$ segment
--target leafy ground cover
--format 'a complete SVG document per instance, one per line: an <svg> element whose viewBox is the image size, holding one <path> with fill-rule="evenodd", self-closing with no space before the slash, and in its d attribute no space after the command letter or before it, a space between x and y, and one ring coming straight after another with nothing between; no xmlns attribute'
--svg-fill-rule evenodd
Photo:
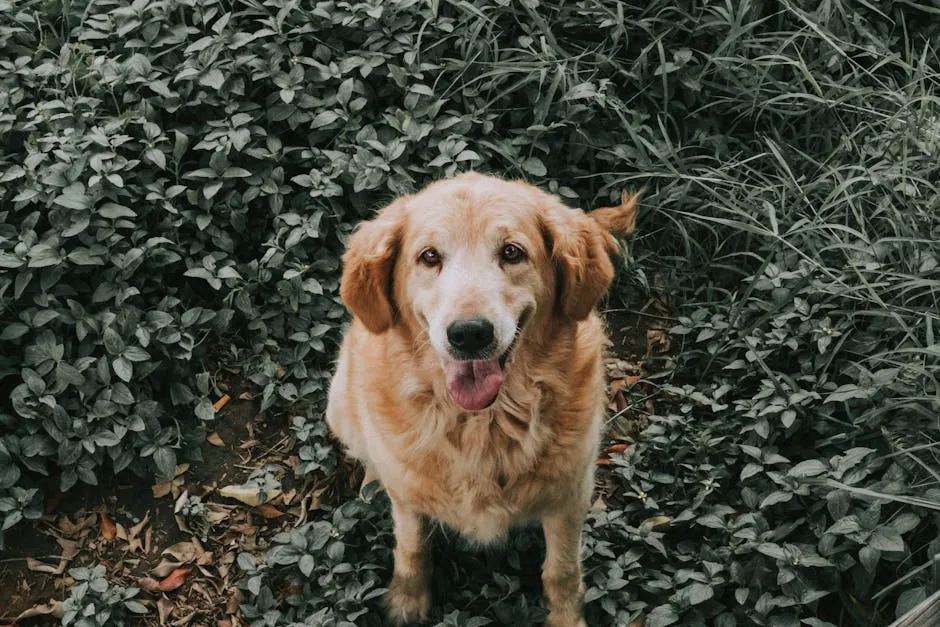
<svg viewBox="0 0 940 627"><path fill-rule="evenodd" d="M620 359L611 361L612 450L602 458L598 500L586 524L587 612L595 625L884 625L938 587L938 288L940 284L940 107L937 100L939 23L926 3L608 1L360 2L20 0L0 4L0 418L0 503L7 616L49 596L65 602L63 623L88 625L125 620L184 621L191 610L216 612L203 618L257 625L379 625L380 589L389 572L390 524L383 495L355 496L355 475L328 440L319 412L344 311L336 296L341 243L355 223L388 198L440 176L471 167L527 178L585 207L607 204L625 187L646 188L639 232L611 303L629 310L643 341L623 341L622 323L614 324ZM538 536L528 529L491 554L460 551L457 539L440 537L438 625L538 624ZM272 499L256 507L222 496L220 488L244 485Z"/></svg>

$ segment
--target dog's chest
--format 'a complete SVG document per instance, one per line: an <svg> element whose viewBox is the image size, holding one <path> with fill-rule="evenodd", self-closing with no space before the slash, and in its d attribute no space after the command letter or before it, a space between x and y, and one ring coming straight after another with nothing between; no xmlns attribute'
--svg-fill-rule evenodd
<svg viewBox="0 0 940 627"><path fill-rule="evenodd" d="M421 479L410 483L411 493L407 497L423 512L446 523L470 538L482 542L488 542L505 535L511 525L531 518L539 513L539 506L547 493L545 480L537 472L536 463L543 447L538 429L531 425L501 424L495 420L478 419L466 419L447 435L446 442L440 442L436 450L427 454L419 461ZM526 433L513 432L511 436L505 430L525 429Z"/></svg>

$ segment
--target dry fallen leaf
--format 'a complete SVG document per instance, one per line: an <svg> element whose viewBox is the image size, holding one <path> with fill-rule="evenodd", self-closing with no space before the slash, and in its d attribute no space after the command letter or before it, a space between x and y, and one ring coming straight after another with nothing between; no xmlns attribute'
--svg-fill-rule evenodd
<svg viewBox="0 0 940 627"><path fill-rule="evenodd" d="M27 567L30 571L50 573L53 574L61 574L64 570L64 566L60 563L61 568L44 563L34 558L29 557L26 559Z"/></svg>
<svg viewBox="0 0 940 627"><path fill-rule="evenodd" d="M613 398L614 404L618 413L626 410L628 404L623 394L623 391L618 389L614 391Z"/></svg>
<svg viewBox="0 0 940 627"><path fill-rule="evenodd" d="M65 572L66 568L71 560L78 555L80 546L79 542L57 537L56 541L62 548L62 553L59 557L59 562L56 567L33 558L27 558L27 565L28 569L36 572L42 572L59 575Z"/></svg>
<svg viewBox="0 0 940 627"><path fill-rule="evenodd" d="M239 610L239 606L244 600L242 592L238 588L230 589L230 595L226 603L226 614L231 615L235 615Z"/></svg>
<svg viewBox="0 0 940 627"><path fill-rule="evenodd" d="M171 556L179 563L187 563L195 559L198 551L196 546L191 542L183 541L164 549L163 554Z"/></svg>
<svg viewBox="0 0 940 627"><path fill-rule="evenodd" d="M235 506L219 504L217 503L208 503L207 508L206 519L212 524L217 524L228 518Z"/></svg>
<svg viewBox="0 0 940 627"><path fill-rule="evenodd" d="M275 507L269 504L260 504L256 509L264 518L268 519L272 519L280 517L284 515L284 513Z"/></svg>
<svg viewBox="0 0 940 627"><path fill-rule="evenodd" d="M160 623L161 625L165 625L167 620L172 617L175 604L163 595L157 602L157 607Z"/></svg>
<svg viewBox="0 0 940 627"><path fill-rule="evenodd" d="M115 538L117 533L117 529L115 524L108 516L108 515L102 512L100 515L100 537L106 540L111 540Z"/></svg>
<svg viewBox="0 0 940 627"><path fill-rule="evenodd" d="M197 611L193 611L169 624L173 627L187 627L192 624L194 618L198 612Z"/></svg>
<svg viewBox="0 0 940 627"><path fill-rule="evenodd" d="M173 481L162 481L157 483L152 486L152 493L154 498L161 498L172 493Z"/></svg>
<svg viewBox="0 0 940 627"><path fill-rule="evenodd" d="M654 516L643 521L640 526L641 528L646 527L654 529L667 526L671 523L671 518L664 516Z"/></svg>
<svg viewBox="0 0 940 627"><path fill-rule="evenodd" d="M627 449L629 445L622 443L617 443L619 444L614 444L606 448L606 454L620 454L624 453Z"/></svg>
<svg viewBox="0 0 940 627"><path fill-rule="evenodd" d="M651 328L647 330L647 351L649 355L660 354L669 352L671 345L671 338L668 332L663 329Z"/></svg>
<svg viewBox="0 0 940 627"><path fill-rule="evenodd" d="M28 618L32 618L40 616L52 616L58 618L62 618L64 614L63 602L59 601L51 600L48 603L34 606L22 612L13 619L13 625Z"/></svg>
<svg viewBox="0 0 940 627"><path fill-rule="evenodd" d="M215 431L207 436L207 442L212 445L218 447L224 447L225 443L219 435Z"/></svg>
<svg viewBox="0 0 940 627"><path fill-rule="evenodd" d="M184 584L187 576L191 570L190 568L177 568L158 584L157 589L164 592L172 591L177 589Z"/></svg>
<svg viewBox="0 0 940 627"><path fill-rule="evenodd" d="M189 464L185 463L177 466L175 471L175 475L173 479L159 482L155 484L152 488L154 498L161 498L171 493L175 499L178 496L184 483L182 476L189 468Z"/></svg>
<svg viewBox="0 0 940 627"><path fill-rule="evenodd" d="M297 493L297 489L292 489L284 492L281 496L281 502L285 505L290 505Z"/></svg>
<svg viewBox="0 0 940 627"><path fill-rule="evenodd" d="M149 592L157 589L160 582L152 578L146 576L137 579L137 584L139 588L145 591Z"/></svg>
<svg viewBox="0 0 940 627"><path fill-rule="evenodd" d="M200 566L206 566L213 563L213 552L209 551L203 551L201 554L197 555L196 564Z"/></svg>
<svg viewBox="0 0 940 627"><path fill-rule="evenodd" d="M143 543L139 536L144 527L148 524L150 516L150 512L148 511L140 522L129 529L126 533L126 539L128 544L126 550L131 553L138 551L144 552ZM118 536L121 537L121 529L119 524L118 529Z"/></svg>
<svg viewBox="0 0 940 627"><path fill-rule="evenodd" d="M78 517L74 524L68 516L63 516L58 522L57 527L62 534L68 537L75 537L81 535L85 532L93 527L98 521L98 516L95 512L82 516L80 511L77 515Z"/></svg>
<svg viewBox="0 0 940 627"><path fill-rule="evenodd" d="M263 492L256 487L252 486L236 485L230 485L219 489L219 493L222 497L235 499L251 506L258 506L281 494L281 490L276 488Z"/></svg>
<svg viewBox="0 0 940 627"><path fill-rule="evenodd" d="M157 577L162 579L166 577L177 568L180 566L180 563L174 560L163 558L158 564L158 565L151 569L151 573Z"/></svg>

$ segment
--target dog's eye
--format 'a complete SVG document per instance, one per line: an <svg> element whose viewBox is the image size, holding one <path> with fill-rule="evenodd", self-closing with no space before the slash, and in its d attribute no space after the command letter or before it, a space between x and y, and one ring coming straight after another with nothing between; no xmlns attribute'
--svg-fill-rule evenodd
<svg viewBox="0 0 940 627"><path fill-rule="evenodd" d="M429 267L434 267L440 265L441 261L440 255L436 249L432 248L426 248L421 253L419 257L420 262Z"/></svg>
<svg viewBox="0 0 940 627"><path fill-rule="evenodd" d="M511 264L516 264L522 262L526 257L526 255L522 248L514 244L505 244L501 251L501 257L503 262Z"/></svg>

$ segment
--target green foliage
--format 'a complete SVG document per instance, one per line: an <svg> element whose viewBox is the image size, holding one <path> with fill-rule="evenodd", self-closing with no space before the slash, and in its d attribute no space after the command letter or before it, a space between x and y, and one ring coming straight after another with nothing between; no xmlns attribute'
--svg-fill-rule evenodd
<svg viewBox="0 0 940 627"><path fill-rule="evenodd" d="M247 575L240 585L251 600L243 609L245 618L255 624L329 625L339 627L369 624L382 625L381 595L385 592L383 585L385 570L376 564L390 565L392 538L388 508L382 508L365 501L351 501L327 514L326 519L309 523L275 537L273 546L266 552L263 563L259 563L252 554L243 553L238 556L238 567ZM279 598L285 589L288 597Z"/></svg>
<svg viewBox="0 0 940 627"><path fill-rule="evenodd" d="M146 614L148 609L134 598L140 591L136 588L128 588L110 585L106 575L105 565L98 565L92 568L71 568L68 574L76 581L70 591L70 596L63 604L64 613L61 624L65 626L87 627L124 626L133 615Z"/></svg>
<svg viewBox="0 0 940 627"><path fill-rule="evenodd" d="M673 291L686 306L673 332L683 339L674 371L650 381L661 397L646 433L615 468L616 497L586 523L585 554L589 624L626 624L642 613L651 625L885 624L939 585L936 567L940 461L937 457L940 168L938 21L918 3L623 1L360 2L50 0L0 4L0 340L0 463L0 513L4 530L39 511L34 475L57 472L62 489L123 469L171 476L178 461L196 459L215 392L207 364L234 354L263 393L263 407L303 400L314 408L293 423L303 472L333 473L337 459L317 411L345 312L337 298L340 253L347 233L374 207L433 178L474 167L529 179L573 201L604 205L626 187L646 186L635 270L618 287ZM353 500L277 541L261 563L241 558L252 624L367 624L378 619L392 542L387 511L377 500ZM442 625L537 624L544 615L538 600L538 534L523 532L496 555L444 551L434 621Z"/></svg>

